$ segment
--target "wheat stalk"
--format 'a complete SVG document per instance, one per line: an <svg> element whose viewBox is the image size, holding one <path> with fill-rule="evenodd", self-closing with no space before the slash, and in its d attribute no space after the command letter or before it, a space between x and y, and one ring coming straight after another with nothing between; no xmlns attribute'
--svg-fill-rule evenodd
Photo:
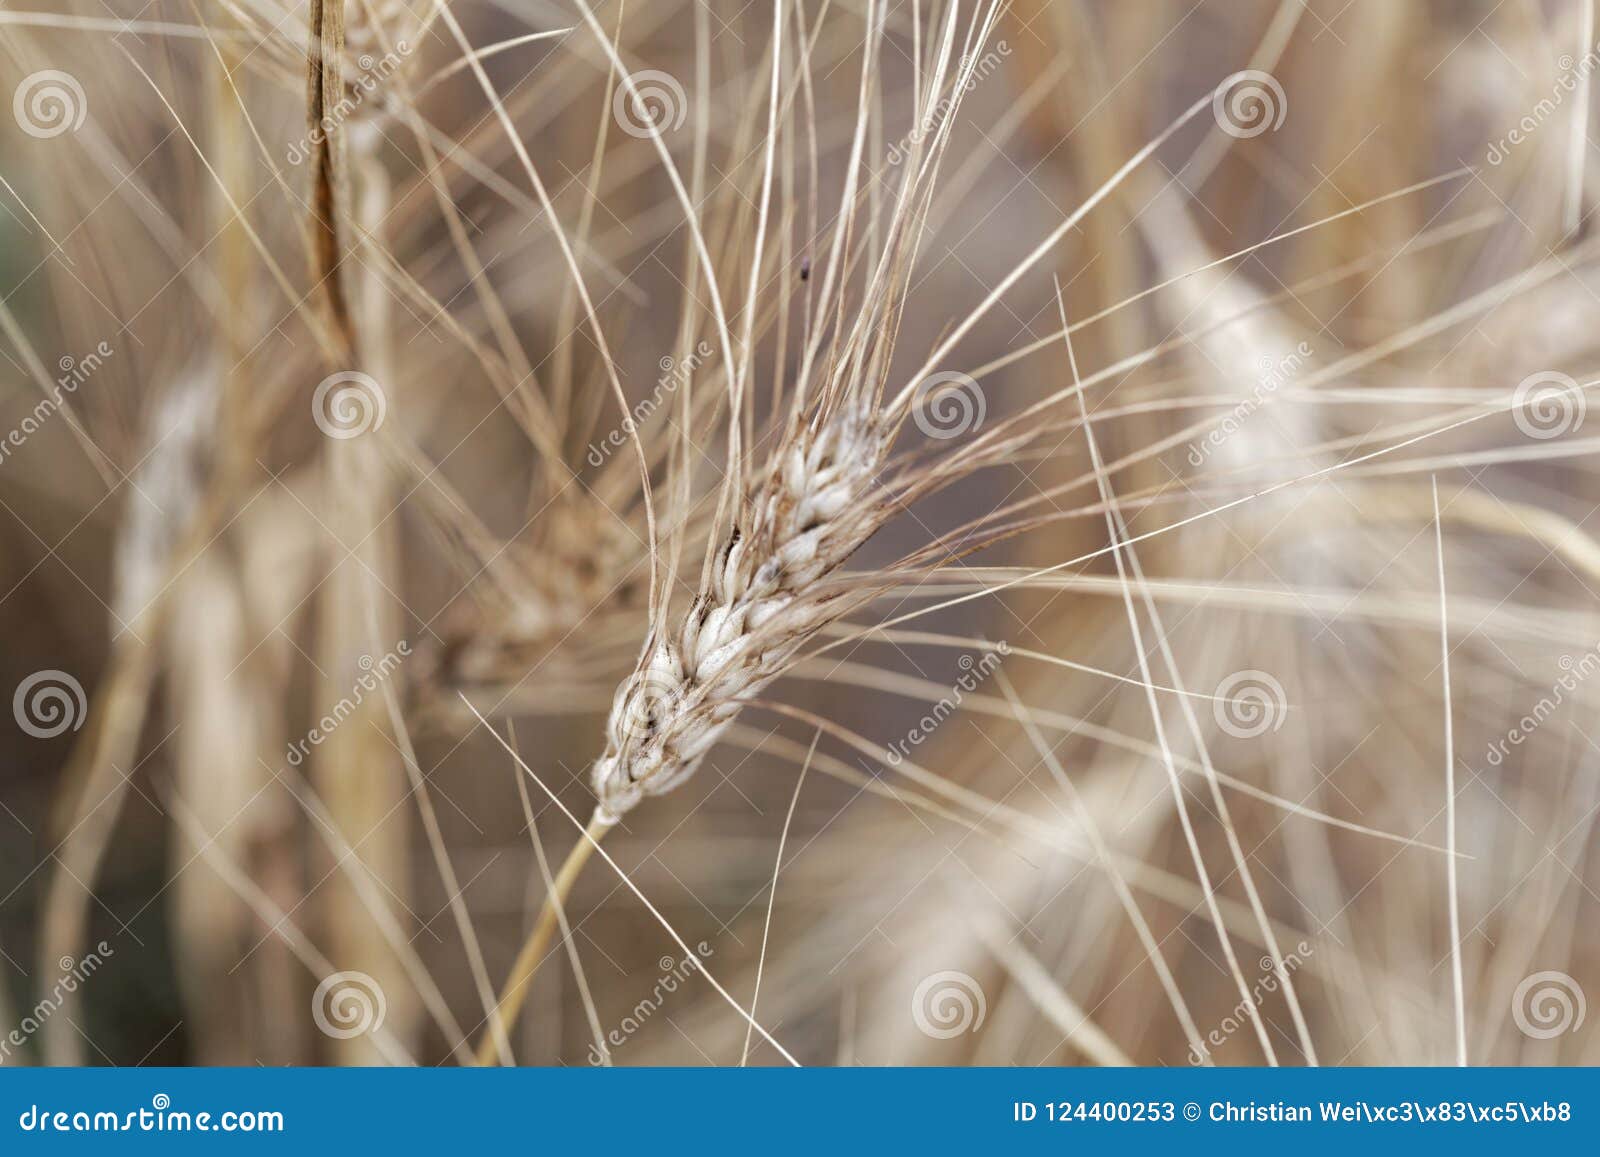
<svg viewBox="0 0 1600 1157"><path fill-rule="evenodd" d="M329 316L347 358L356 348L354 324L341 269L344 254L341 221L345 213L342 204L347 195L342 133L319 131L331 109L339 103L343 89L343 62L345 27L344 0L311 0L309 13L311 50L308 54L307 119L311 139L316 142L312 172L311 274L322 293Z"/></svg>
<svg viewBox="0 0 1600 1157"><path fill-rule="evenodd" d="M600 838L644 797L669 792L690 777L745 704L777 677L803 644L842 613L837 599L811 597L817 582L839 567L882 523L889 512L887 501L871 498L887 442L874 416L850 407L825 420L817 432L803 428L770 466L765 481L749 501L753 518L727 535L702 587L673 636L663 635L647 646L645 660L616 693L606 729L607 747L591 773L597 804L586 832L562 867L530 935L519 952L496 1010L504 1024L513 1022L557 924L559 907ZM477 1051L480 1064L494 1061L494 1041L486 1034Z"/></svg>
<svg viewBox="0 0 1600 1157"><path fill-rule="evenodd" d="M654 601L652 623L634 673L616 691L606 726L606 747L592 769L592 786L597 802L586 832L562 871L518 957L496 1010L505 1024L513 1022L555 926L555 915L591 846L645 797L670 792L691 777L740 712L792 663L804 645L843 616L861 590L823 585L895 512L905 497L938 488L979 467L986 455L971 454L954 470L925 464L921 473L887 487L878 483L896 435L911 410L916 381L885 405L883 388L920 235L950 124L973 67L972 56L952 71L957 23L951 7L927 82L929 100L950 86L952 108L925 152L913 151L863 290L861 313L848 324L843 311L848 279L848 239L855 229L856 175L869 119L864 99L877 45L869 41L863 57L863 98L844 195L845 207L823 281L818 317L837 311L834 347L823 353L824 326L806 342L796 393L773 425L776 447L750 490L741 489L748 360L728 372L730 472L718 504L728 523L710 554L696 595L674 631L663 622L663 599ZM998 298L997 292L962 323L927 362L929 371ZM998 12L994 5L973 18L968 44L983 42ZM754 285L760 282L760 224L742 347L750 348ZM782 6L775 25L769 129L779 103L777 47ZM1063 226L1016 270L1012 281L1049 250ZM492 1060L492 1041L486 1034L477 1051L480 1061ZM586 8L584 14L609 54L614 52ZM763 179L764 200L773 161L769 147ZM657 135L655 140L669 174L677 177ZM1103 188L1072 220L1107 193ZM623 72L624 86L633 93L634 81Z"/></svg>

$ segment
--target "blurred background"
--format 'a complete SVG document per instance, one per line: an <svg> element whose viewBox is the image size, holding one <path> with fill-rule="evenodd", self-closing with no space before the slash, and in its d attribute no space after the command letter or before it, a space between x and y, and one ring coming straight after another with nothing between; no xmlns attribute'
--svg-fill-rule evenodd
<svg viewBox="0 0 1600 1157"><path fill-rule="evenodd" d="M631 811L578 880L508 1038L520 1064L781 1064L697 971L708 970L803 1064L1592 1064L1600 1062L1600 746L1600 521L1587 397L1600 367L1593 78L1600 42L1588 0L1013 1L735 0L7 0L0 21L0 405L0 736L0 1062L7 1064L466 1064L554 873L580 835L544 788L585 819L606 716L645 639L650 562L639 452L659 484L671 438L693 441L692 502L656 492L656 515L699 525L727 458L725 421L683 399L715 395L712 271L736 327L751 306L758 353L751 422L768 423L851 200L860 211L843 251L873 250L919 140L949 128L887 376L895 389L998 287L1005 290L941 367L972 384L960 434L1040 406L1031 443L894 518L847 566L863 576L977 523L982 545L858 608L740 717L692 781ZM1057 280L1104 470L1096 471L1073 397ZM901 447L938 461L950 430L917 421ZM1091 197L1095 206L1014 282L1032 252ZM871 292L852 262L844 309ZM775 169L771 215L758 212L769 154ZM1138 167L1106 183L1193 107Z"/></svg>

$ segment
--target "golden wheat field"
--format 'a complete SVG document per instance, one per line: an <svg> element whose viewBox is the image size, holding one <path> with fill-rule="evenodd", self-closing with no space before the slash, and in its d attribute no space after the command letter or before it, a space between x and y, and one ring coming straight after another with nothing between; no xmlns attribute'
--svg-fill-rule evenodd
<svg viewBox="0 0 1600 1157"><path fill-rule="evenodd" d="M1600 1065L1600 418L1586 413L1600 374L1600 30L1584 0L11 0L0 16L0 474L0 1063L7 1065Z"/></svg>

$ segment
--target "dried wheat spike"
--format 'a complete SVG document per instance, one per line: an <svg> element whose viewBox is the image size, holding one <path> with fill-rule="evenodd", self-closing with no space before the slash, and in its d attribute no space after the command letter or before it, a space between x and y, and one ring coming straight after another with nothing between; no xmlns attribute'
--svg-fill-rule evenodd
<svg viewBox="0 0 1600 1157"><path fill-rule="evenodd" d="M646 796L667 793L689 777L742 706L773 680L804 642L831 619L831 600L814 597L812 587L846 560L883 523L884 503L869 500L888 441L874 416L849 407L827 418L816 431L803 430L778 453L748 505L748 517L725 538L705 584L686 614L675 640L658 630L638 671L618 689L608 722L606 751L593 767L599 818L613 822Z"/></svg>

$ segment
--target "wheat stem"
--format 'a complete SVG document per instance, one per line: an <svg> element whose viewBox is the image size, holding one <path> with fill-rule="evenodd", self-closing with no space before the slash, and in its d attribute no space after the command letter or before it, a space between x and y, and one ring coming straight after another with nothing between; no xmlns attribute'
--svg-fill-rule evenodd
<svg viewBox="0 0 1600 1157"><path fill-rule="evenodd" d="M516 1019L525 1000L530 982L547 949L558 922L558 915L582 869L612 824L597 817L591 820L583 836L567 855L542 906L536 921L514 963L495 1009L491 1013L491 1024L480 1041L476 1051L477 1062L482 1065L494 1065L497 1055L492 1021L497 1017L508 1031Z"/></svg>
<svg viewBox="0 0 1600 1157"><path fill-rule="evenodd" d="M309 138L316 143L312 176L312 219L311 228L312 274L325 299L327 311L345 360L353 359L356 349L354 322L342 272L345 245L341 230L346 192L342 134L328 127L330 112L342 99L345 26L344 0L311 0L309 18L312 41L308 60L307 118Z"/></svg>
<svg viewBox="0 0 1600 1157"><path fill-rule="evenodd" d="M1443 681L1444 743L1446 792L1447 842L1450 854L1447 858L1447 885L1451 947L1452 990L1454 1008L1456 1065L1464 1068L1468 1063L1460 922L1460 899L1455 851L1457 843L1455 757L1450 661L1450 649L1444 544L1436 475L1432 480L1432 495L1439 595L1441 662Z"/></svg>

